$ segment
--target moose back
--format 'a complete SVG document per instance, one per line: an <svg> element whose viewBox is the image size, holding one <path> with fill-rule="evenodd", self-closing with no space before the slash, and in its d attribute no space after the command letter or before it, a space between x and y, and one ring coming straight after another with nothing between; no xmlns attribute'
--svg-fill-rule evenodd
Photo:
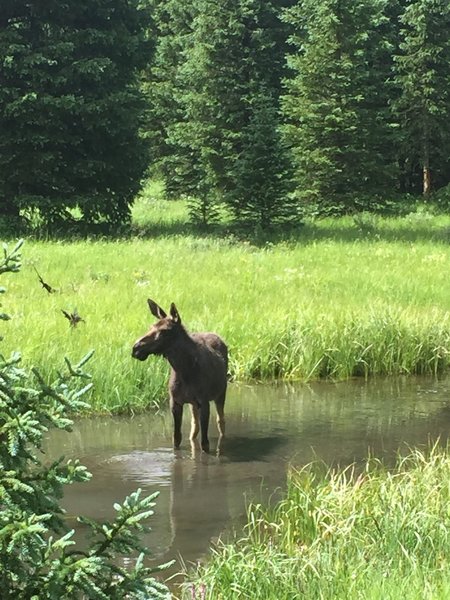
<svg viewBox="0 0 450 600"><path fill-rule="evenodd" d="M132 357L142 361L152 354L163 356L171 366L169 385L170 407L173 415L174 425L173 443L175 448L180 447L182 417L184 404L190 404L192 417L191 422L190 441L194 441L201 429L201 445L205 453L209 451L208 429L210 413L210 400L215 402L217 414L217 425L219 433L219 444L225 433L224 406L227 386L228 354L227 346L219 336L214 333L197 333L189 334L183 325L175 304L171 303L169 315L150 298L148 304L151 312L157 319L149 331L135 342L132 351Z"/></svg>

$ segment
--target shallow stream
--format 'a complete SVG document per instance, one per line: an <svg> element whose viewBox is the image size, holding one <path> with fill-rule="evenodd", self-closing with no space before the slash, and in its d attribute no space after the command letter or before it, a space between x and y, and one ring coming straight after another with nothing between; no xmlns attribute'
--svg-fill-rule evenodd
<svg viewBox="0 0 450 600"><path fill-rule="evenodd" d="M317 459L332 465L364 461L368 453L391 462L398 450L406 452L408 446L423 446L439 437L445 443L450 429L450 379L395 378L369 381L357 380L341 383L319 383L308 385L230 385L226 406L227 436L219 457L215 451L218 440L213 409L210 428L211 455L193 452L188 440L190 412L186 406L182 448L175 453L171 447L172 424L170 415L145 414L130 418L103 417L79 420L72 433L53 432L47 443L48 457L78 457L94 475L88 484L78 484L67 488L63 505L67 509L69 524L78 514L99 519L112 517L114 504L139 487L150 493L158 489L160 493L147 542L158 564L172 558L178 559L172 573L181 569L180 557L188 564L202 559L207 553L212 541L232 530L241 531L249 501L264 502L276 499L283 492L288 464L300 466Z"/></svg>

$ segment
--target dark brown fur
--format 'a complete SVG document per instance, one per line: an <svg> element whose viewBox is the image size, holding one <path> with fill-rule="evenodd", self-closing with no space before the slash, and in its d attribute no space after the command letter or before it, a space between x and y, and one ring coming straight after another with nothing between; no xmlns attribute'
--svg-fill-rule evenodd
<svg viewBox="0 0 450 600"><path fill-rule="evenodd" d="M171 304L169 316L153 301L149 299L148 303L151 312L158 320L145 335L137 340L132 349L132 356L142 361L152 354L165 356L171 366L169 385L170 405L174 420L174 447L178 448L181 442L181 429L183 406L187 403L191 405L192 417L190 440L194 441L200 428L202 450L209 451L208 430L210 411L210 401L214 401L217 409L217 424L219 432L219 444L225 432L224 406L227 383L228 355L227 346L216 333L199 333L189 334L183 326L175 304Z"/></svg>

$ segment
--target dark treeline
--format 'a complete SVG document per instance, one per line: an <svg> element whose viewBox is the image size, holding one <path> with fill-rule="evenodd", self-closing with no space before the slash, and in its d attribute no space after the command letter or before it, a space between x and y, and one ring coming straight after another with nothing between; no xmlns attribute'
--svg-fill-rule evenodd
<svg viewBox="0 0 450 600"><path fill-rule="evenodd" d="M10 222L16 221L19 213L35 213L50 222L65 222L72 217L74 208L87 222L106 220L119 224L128 218L130 205L139 190L142 176L149 163L147 144L140 134L143 115L147 107L138 79L139 72L148 67L154 43L148 34L151 12L138 0L70 0L60 1L0 0L0 213Z"/></svg>
<svg viewBox="0 0 450 600"><path fill-rule="evenodd" d="M123 220L144 170L164 179L168 197L188 197L193 221L205 223L215 220L224 206L235 221L265 226L297 218L305 213L330 214L394 207L408 197L439 198L444 206L450 177L450 6L447 0L150 0L146 2L117 0L70 0L60 9L41 3L30 13L30 2L14 0L8 10L0 8L0 48L5 59L0 67L2 90L0 94L1 125L7 127L0 146L0 207L36 207L45 213L49 206L80 206L85 217ZM36 161L34 170L27 169L31 153ZM40 176L51 163L51 175Z"/></svg>
<svg viewBox="0 0 450 600"><path fill-rule="evenodd" d="M172 195L193 195L192 217L204 220L213 216L217 200L226 202L237 219L261 223L294 216L305 207L318 212L338 213L371 208L405 194L426 195L449 184L450 82L450 9L447 0L202 0L184 1L156 2L155 18L157 49L149 80L152 102L153 158Z"/></svg>

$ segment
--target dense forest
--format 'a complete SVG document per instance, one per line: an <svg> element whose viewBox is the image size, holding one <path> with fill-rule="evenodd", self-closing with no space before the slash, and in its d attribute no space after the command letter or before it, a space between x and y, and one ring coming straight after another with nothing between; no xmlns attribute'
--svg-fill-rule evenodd
<svg viewBox="0 0 450 600"><path fill-rule="evenodd" d="M91 0L39 3L7 0L0 10L0 130L0 214L38 213L45 219L66 218L75 207L84 219L124 222L142 179L150 176L164 179L167 197L188 198L192 221L207 223L215 220L224 206L233 220L265 226L298 218L305 214L339 214L364 210L391 210L409 198L435 199L445 208L449 203L450 163L450 4L445 0Z"/></svg>

